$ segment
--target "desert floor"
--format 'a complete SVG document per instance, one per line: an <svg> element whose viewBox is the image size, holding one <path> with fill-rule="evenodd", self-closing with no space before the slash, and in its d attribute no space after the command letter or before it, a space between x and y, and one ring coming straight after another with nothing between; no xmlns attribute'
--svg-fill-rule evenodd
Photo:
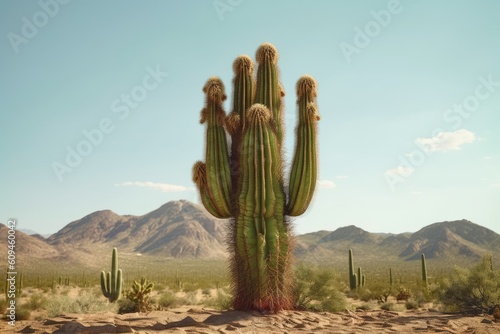
<svg viewBox="0 0 500 334"><path fill-rule="evenodd" d="M121 315L109 312L93 314L70 314L42 320L17 321L15 328L2 321L0 332L5 333L291 333L474 333L478 334L489 333L500 333L500 322L495 321L491 315L475 316L453 315L421 310L400 312L380 311L349 311L334 313L318 313L303 311L284 311L277 314L263 314L255 312L221 311L196 306L192 307L187 306L166 311L155 311L145 314L134 313Z"/></svg>

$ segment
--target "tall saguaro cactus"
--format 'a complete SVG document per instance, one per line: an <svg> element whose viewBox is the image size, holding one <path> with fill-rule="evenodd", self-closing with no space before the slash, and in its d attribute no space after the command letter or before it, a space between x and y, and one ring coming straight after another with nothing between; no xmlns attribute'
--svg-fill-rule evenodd
<svg viewBox="0 0 500 334"><path fill-rule="evenodd" d="M206 96L205 105L201 113L201 123L206 123L206 139L205 162L197 161L193 168L193 180L196 184L203 204L208 211L217 218L231 218L231 230L229 241L234 299L234 308L241 310L260 310L275 311L292 308L294 303L291 258L293 239L288 217L302 214L307 208L312 198L316 184L317 170L316 124L319 119L316 104L316 81L310 76L302 76L297 83L298 124L296 130L296 146L287 187L283 173L282 145L284 133L282 97L285 93L279 81L278 52L273 45L266 43L258 48L256 55L258 66L256 76L254 80L254 65L250 57L243 55L234 60L233 99L232 111L226 116L222 105L226 97L224 85L218 77L211 77L202 89ZM228 146L226 130L231 140Z"/></svg>
<svg viewBox="0 0 500 334"><path fill-rule="evenodd" d="M363 288L365 284L366 279L365 275L364 275L361 267L358 267L357 271L357 275L356 273L354 265L354 261L353 252L350 248L348 252L349 256L349 285L351 290L354 290L358 288Z"/></svg>
<svg viewBox="0 0 500 334"><path fill-rule="evenodd" d="M423 252L421 255L422 279L422 283L423 287L427 288L428 284L428 280L427 271L426 260L425 255Z"/></svg>
<svg viewBox="0 0 500 334"><path fill-rule="evenodd" d="M100 279L102 292L105 297L108 298L109 302L113 302L119 299L121 294L122 286L122 270L118 269L117 256L117 248L113 248L112 255L112 263L111 272L106 273L102 270Z"/></svg>

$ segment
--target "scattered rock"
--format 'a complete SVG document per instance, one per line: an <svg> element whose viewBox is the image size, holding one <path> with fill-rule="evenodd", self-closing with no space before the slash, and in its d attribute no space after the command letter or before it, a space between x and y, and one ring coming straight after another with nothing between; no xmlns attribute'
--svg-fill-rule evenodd
<svg viewBox="0 0 500 334"><path fill-rule="evenodd" d="M86 327L82 324L78 322L74 321L66 323L56 331L53 333L58 334L56 333L65 334L75 334L83 332Z"/></svg>

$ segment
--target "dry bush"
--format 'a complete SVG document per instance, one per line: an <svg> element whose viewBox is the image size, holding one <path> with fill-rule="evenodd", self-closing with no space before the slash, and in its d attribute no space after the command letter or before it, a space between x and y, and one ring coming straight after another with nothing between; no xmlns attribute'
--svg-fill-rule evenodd
<svg viewBox="0 0 500 334"><path fill-rule="evenodd" d="M318 269L301 265L296 268L295 294L297 299L296 306L299 309L307 309L317 311L325 311L334 312L346 310L347 302L344 294L340 292L341 287L339 277L333 271L326 269Z"/></svg>
<svg viewBox="0 0 500 334"><path fill-rule="evenodd" d="M500 304L500 270L493 270L491 256L486 256L479 264L470 269L466 269L458 267L455 268L455 273L451 278L443 280L439 286L435 287L434 292L438 299L444 306L444 310L450 312L460 312L478 314L492 311L496 305Z"/></svg>

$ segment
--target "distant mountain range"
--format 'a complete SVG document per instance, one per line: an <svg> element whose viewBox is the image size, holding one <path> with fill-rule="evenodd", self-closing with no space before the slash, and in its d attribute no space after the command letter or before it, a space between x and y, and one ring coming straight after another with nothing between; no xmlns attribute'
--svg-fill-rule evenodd
<svg viewBox="0 0 500 334"><path fill-rule="evenodd" d="M138 254L171 258L223 259L227 257L224 235L230 221L216 219L207 214L204 209L186 200L169 202L157 209L143 216L119 215L109 210L98 211L70 223L62 229L48 238L38 235L29 235L17 230L17 250L24 262L52 260L61 261L65 260L88 265L95 263L95 257L102 255L113 247L117 247L121 253ZM419 259L423 252L428 259L478 259L487 253L500 254L500 235L491 230L466 220L433 223L414 233L392 234L371 233L355 226L340 227L334 231L320 231L297 236L296 247L296 257L300 260L319 262L345 259L347 249L353 249L357 257L365 260L376 259L386 259L411 261ZM7 226L0 224L0 235L4 235ZM1 253L5 250L5 237L0 242Z"/></svg>

